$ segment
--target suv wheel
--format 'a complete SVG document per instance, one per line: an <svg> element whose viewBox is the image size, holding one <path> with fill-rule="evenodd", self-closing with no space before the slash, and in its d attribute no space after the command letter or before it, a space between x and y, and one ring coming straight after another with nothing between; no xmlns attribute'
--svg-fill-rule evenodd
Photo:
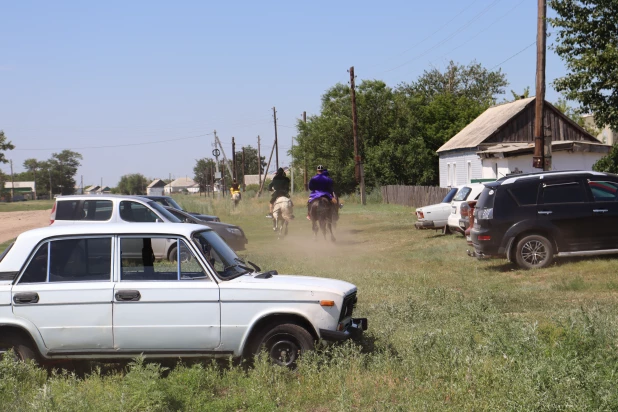
<svg viewBox="0 0 618 412"><path fill-rule="evenodd" d="M0 358L11 349L13 353L14 360L19 361L23 361L34 360L35 362L39 359L36 354L29 344L22 339L16 336L12 336L8 335L10 336L0 338Z"/></svg>
<svg viewBox="0 0 618 412"><path fill-rule="evenodd" d="M290 368L294 368L299 357L306 351L313 349L314 344L314 340L312 336L307 330L300 326L293 324L282 324L269 329L265 334L261 334L254 342L252 353L256 356L263 347L269 357L270 361L281 366L285 366Z"/></svg>
<svg viewBox="0 0 618 412"><path fill-rule="evenodd" d="M524 269L534 269L546 267L552 263L554 256L552 244L548 239L540 235L530 235L524 237L517 242L515 253L515 259L517 264Z"/></svg>

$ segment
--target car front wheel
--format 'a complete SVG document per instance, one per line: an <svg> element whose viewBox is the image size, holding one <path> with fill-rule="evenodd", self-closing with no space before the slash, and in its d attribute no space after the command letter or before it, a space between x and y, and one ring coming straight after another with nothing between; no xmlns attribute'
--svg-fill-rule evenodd
<svg viewBox="0 0 618 412"><path fill-rule="evenodd" d="M293 324L281 324L274 327L258 337L253 348L253 354L257 355L263 348L269 356L270 361L281 366L285 366L291 368L295 368L298 360L303 353L312 349L314 345L314 340L311 334L307 330L300 326Z"/></svg>
<svg viewBox="0 0 618 412"><path fill-rule="evenodd" d="M516 246L515 255L516 262L521 268L528 269L535 269L547 267L553 262L554 256L553 248L551 242L543 236L539 235L528 235L519 240Z"/></svg>

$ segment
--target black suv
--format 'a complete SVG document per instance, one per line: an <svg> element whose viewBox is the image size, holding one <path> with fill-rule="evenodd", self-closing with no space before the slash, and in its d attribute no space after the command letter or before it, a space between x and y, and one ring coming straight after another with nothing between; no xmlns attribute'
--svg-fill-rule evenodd
<svg viewBox="0 0 618 412"><path fill-rule="evenodd" d="M151 200L160 204L166 207L170 207L181 211L186 212L178 203L176 203L174 199L168 196L150 195L139 195L141 197ZM201 220L209 222L220 222L219 217L211 215L205 215L200 213L194 212L187 212L193 216Z"/></svg>
<svg viewBox="0 0 618 412"><path fill-rule="evenodd" d="M571 171L567 172L548 172L510 176L487 184L476 205L474 227L470 233L477 257L502 256L524 268L542 268L551 264L555 256L579 256L618 253L618 175L586 171Z"/></svg>

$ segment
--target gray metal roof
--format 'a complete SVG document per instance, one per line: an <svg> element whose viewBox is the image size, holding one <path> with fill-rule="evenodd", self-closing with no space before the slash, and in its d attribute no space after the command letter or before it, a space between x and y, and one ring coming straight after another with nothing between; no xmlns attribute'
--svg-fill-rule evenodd
<svg viewBox="0 0 618 412"><path fill-rule="evenodd" d="M534 97L523 99L491 107L483 113L437 150L438 153L445 151L468 148L475 148L486 140L508 121L525 109L526 106L534 101Z"/></svg>

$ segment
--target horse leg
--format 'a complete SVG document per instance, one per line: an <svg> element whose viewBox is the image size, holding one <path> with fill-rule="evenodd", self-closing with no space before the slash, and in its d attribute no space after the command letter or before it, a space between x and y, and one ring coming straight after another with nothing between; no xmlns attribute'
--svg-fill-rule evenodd
<svg viewBox="0 0 618 412"><path fill-rule="evenodd" d="M330 221L327 225L330 233L330 237L332 242L335 242L336 240L336 239L333 233L332 227L332 223Z"/></svg>
<svg viewBox="0 0 618 412"><path fill-rule="evenodd" d="M326 239L326 222L324 218L320 219L320 228L323 234L325 241Z"/></svg>
<svg viewBox="0 0 618 412"><path fill-rule="evenodd" d="M312 218L312 230L314 234L314 240L317 240L318 227L318 223L314 220Z"/></svg>
<svg viewBox="0 0 618 412"><path fill-rule="evenodd" d="M285 227L284 232L284 236L287 236L288 232L288 222L289 224L288 220L285 220L284 223Z"/></svg>
<svg viewBox="0 0 618 412"><path fill-rule="evenodd" d="M274 215L273 218L273 231L276 231L277 229L277 224L278 226L277 220L278 220L276 215Z"/></svg>

